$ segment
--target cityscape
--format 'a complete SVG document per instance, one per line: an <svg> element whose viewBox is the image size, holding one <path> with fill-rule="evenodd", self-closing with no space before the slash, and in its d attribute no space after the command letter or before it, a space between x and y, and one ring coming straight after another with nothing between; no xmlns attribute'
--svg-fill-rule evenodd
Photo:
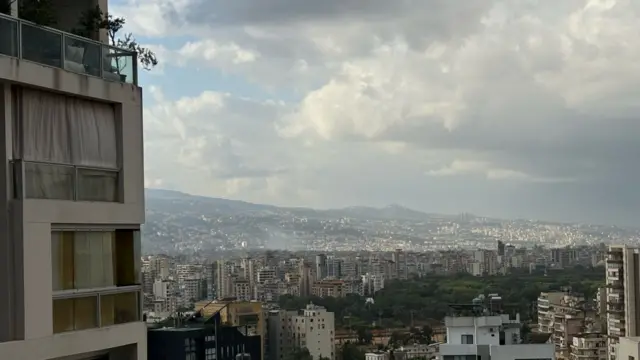
<svg viewBox="0 0 640 360"><path fill-rule="evenodd" d="M143 244L159 252L153 253L143 246L142 279L146 322L165 326L152 331L149 338L189 325L189 314L206 317L220 316L221 323L237 328L246 336L245 345L265 359L433 359L464 355L463 345L478 344L472 351L474 358L486 350L492 358L511 358L508 351L526 351L536 358L573 359L609 359L625 349L628 320L624 314L636 305L624 301L625 289L636 285L624 271L638 262L637 230L612 226L554 223L525 220L490 219L469 214L449 215L426 214L396 205L383 208L354 207L334 210L294 209L194 196L171 191L147 190L147 223L143 229ZM495 340L488 338L494 330L498 336ZM438 289L450 295L438 295ZM313 330L313 321L321 327ZM507 347L493 349L493 344Z"/></svg>
<svg viewBox="0 0 640 360"><path fill-rule="evenodd" d="M0 290L0 360L640 360L640 193L638 104L640 0L499 1L495 0L0 0L0 158Z"/></svg>

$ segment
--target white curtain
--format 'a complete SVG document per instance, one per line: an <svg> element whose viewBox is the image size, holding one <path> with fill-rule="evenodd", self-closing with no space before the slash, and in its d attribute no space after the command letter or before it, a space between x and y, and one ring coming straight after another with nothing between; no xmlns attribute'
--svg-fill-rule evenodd
<svg viewBox="0 0 640 360"><path fill-rule="evenodd" d="M98 288L110 286L114 285L113 252L113 233L107 232L75 232L74 248L75 252L74 261L74 272L76 288L81 289Z"/></svg>
<svg viewBox="0 0 640 360"><path fill-rule="evenodd" d="M94 167L117 169L117 149L115 111L113 105L75 98L37 90L23 89L23 98L24 160L80 165Z"/></svg>
<svg viewBox="0 0 640 360"><path fill-rule="evenodd" d="M113 106L98 102L72 98L67 98L67 111L69 126L72 135L71 140L71 147L73 164L93 167L117 169L117 142L116 137L115 114Z"/></svg>
<svg viewBox="0 0 640 360"><path fill-rule="evenodd" d="M39 91L24 89L23 94L23 125L24 149L23 160L68 164L72 163L70 140L70 131L65 102L65 96Z"/></svg>

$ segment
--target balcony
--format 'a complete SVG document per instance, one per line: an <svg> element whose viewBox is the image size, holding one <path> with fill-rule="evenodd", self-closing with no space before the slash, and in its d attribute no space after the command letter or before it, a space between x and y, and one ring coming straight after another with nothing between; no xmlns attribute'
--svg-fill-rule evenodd
<svg viewBox="0 0 640 360"><path fill-rule="evenodd" d="M118 48L48 27L39 26L33 23L17 18L5 15L0 13L0 55L13 57L47 66L53 67L80 74L97 77L110 81L133 84L137 85L138 80L137 65L137 53L127 50Z"/></svg>
<svg viewBox="0 0 640 360"><path fill-rule="evenodd" d="M140 293L138 285L128 288L122 288L114 289L113 292L106 291L91 293L76 294L73 298L66 296L58 299L54 297L53 302L53 333L59 333L73 331L84 330L133 322L141 321L140 312Z"/></svg>

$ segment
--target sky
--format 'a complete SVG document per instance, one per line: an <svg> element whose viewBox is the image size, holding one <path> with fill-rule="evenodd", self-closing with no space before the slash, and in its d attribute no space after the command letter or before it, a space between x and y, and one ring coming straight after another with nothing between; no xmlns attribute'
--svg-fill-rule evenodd
<svg viewBox="0 0 640 360"><path fill-rule="evenodd" d="M138 41L156 52L161 65L139 76L144 90L145 162L146 186L275 205L328 208L358 205L380 206L399 204L419 210L446 213L472 212L477 215L635 225L640 217L640 12L640 0L574 0L552 1L518 0L119 0L110 3L110 12L127 18L126 30L134 33Z"/></svg>

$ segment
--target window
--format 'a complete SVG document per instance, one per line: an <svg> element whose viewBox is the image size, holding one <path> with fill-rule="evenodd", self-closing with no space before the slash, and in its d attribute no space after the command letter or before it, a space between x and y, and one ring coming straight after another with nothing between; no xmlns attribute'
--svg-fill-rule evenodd
<svg viewBox="0 0 640 360"><path fill-rule="evenodd" d="M473 344L473 335L461 335L461 343L464 344Z"/></svg>
<svg viewBox="0 0 640 360"><path fill-rule="evenodd" d="M115 286L125 286L136 285L140 283L139 274L140 270L139 253L139 231L129 230L119 230L115 231L86 231L72 232L66 231L52 232L52 278L54 291L77 289L94 289Z"/></svg>
<svg viewBox="0 0 640 360"><path fill-rule="evenodd" d="M186 352L185 360L197 360L196 355L196 347L195 340L191 338L187 338L186 340L185 338L185 354Z"/></svg>
<svg viewBox="0 0 640 360"><path fill-rule="evenodd" d="M119 230L115 231L52 231L52 283L54 292L53 307L54 333L140 321L141 317L140 300L140 286L136 282L140 277L135 273L139 271L139 241L134 230Z"/></svg>
<svg viewBox="0 0 640 360"><path fill-rule="evenodd" d="M17 126L15 136L21 146L14 148L14 158L25 160L25 196L31 198L94 201L117 201L118 167L118 154L115 112L114 105L35 90L22 89L22 123Z"/></svg>
<svg viewBox="0 0 640 360"><path fill-rule="evenodd" d="M108 326L131 322L140 321L140 311L138 299L138 292L127 292L116 294L102 295L100 298L100 309L102 326Z"/></svg>
<svg viewBox="0 0 640 360"><path fill-rule="evenodd" d="M216 349L214 348L209 348L205 349L205 360L216 360Z"/></svg>
<svg viewBox="0 0 640 360"><path fill-rule="evenodd" d="M86 297L63 299L57 299L53 300L53 332L58 333L77 330L83 330L98 327L97 312L97 296Z"/></svg>

